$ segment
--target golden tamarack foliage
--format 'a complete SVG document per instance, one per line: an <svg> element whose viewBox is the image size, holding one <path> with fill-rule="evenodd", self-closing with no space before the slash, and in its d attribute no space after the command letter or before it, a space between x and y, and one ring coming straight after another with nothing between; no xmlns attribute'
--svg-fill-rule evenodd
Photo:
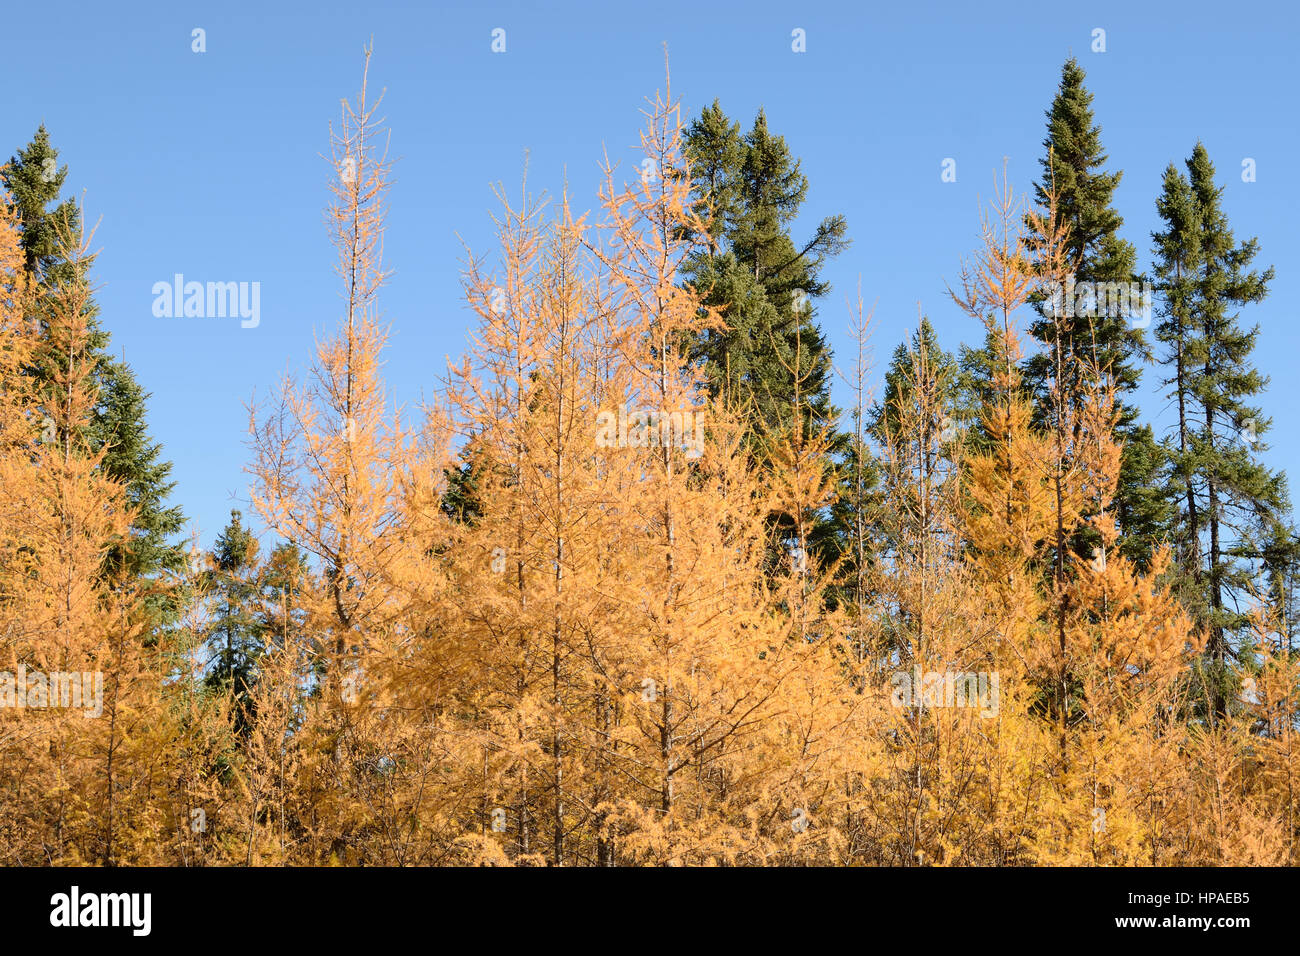
<svg viewBox="0 0 1300 956"><path fill-rule="evenodd" d="M389 173L375 108L364 86L334 132L329 216L346 308L305 374L250 411L254 504L270 533L298 550L247 570L248 612L261 645L247 695L201 681L211 622L202 565L175 581L112 580L101 558L131 527L124 496L77 438L95 400L85 357L88 238L63 235L71 277L55 290L52 329L38 340L20 262L17 223L0 219L0 672L100 674L101 710L17 705L13 680L0 713L0 863L111 864L935 865L1295 863L1298 663L1277 652L1268 609L1257 616L1262 660L1232 716L1208 723L1188 706L1188 672L1202 640L1164 583L1165 554L1143 575L1117 552L1111 507L1120 459L1106 369L1055 366L1050 407L1036 419L1017 378L1022 340L1015 329L1040 285L1068 272L1050 210L1027 210L1004 190L954 298L999 348L975 443L956 428L947 373L914 346L874 449L884 493L859 522L853 571L818 565L806 536L813 517L835 499L825 434L797 434L758 463L744 439L747 411L712 399L685 349L691 334L723 322L680 273L706 218L693 205L677 105L668 93L651 102L641 144L650 174L623 186L608 165L596 220L524 192L498 215L496 262L469 256L464 297L476 316L470 349L419 416L396 413L383 394L382 243ZM190 612L164 632L145 631L144 590L165 587L184 595ZM60 351L58 400L30 393L24 370L41 340ZM1091 560L1070 544L1088 535Z"/></svg>

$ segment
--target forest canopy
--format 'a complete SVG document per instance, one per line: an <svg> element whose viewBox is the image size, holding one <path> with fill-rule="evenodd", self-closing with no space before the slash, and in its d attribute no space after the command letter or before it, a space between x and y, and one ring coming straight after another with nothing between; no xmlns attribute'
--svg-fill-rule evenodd
<svg viewBox="0 0 1300 956"><path fill-rule="evenodd" d="M847 217L799 220L810 186L798 156L761 111L744 127L717 102L686 118L668 83L646 107L640 158L629 177L607 159L593 214L529 189L498 189L495 250L465 260L462 297L474 316L469 343L415 412L396 412L385 391L384 237L393 172L367 56L362 85L329 132L326 230L334 248L343 315L248 413L250 509L235 511L210 551L185 542L164 449L147 432L145 390L111 346L95 301L93 238L44 127L0 171L0 857L4 865L1275 865L1296 863L1297 650L1292 639L1297 548L1285 475L1263 465L1268 380L1254 366L1251 312L1274 280L1255 240L1235 238L1214 164L1201 142L1164 171L1147 274L1128 240L1082 67L1070 58L1049 107L1039 176L969 213L980 238L949 290L973 343L948 351L926 315L892 351L880 383L869 381L871 315L860 291L850 317L857 354L830 354L825 264L851 250ZM1144 375L1156 378L1177 414L1170 433L1143 419L1135 394ZM838 373L855 400L843 410L830 397Z"/></svg>

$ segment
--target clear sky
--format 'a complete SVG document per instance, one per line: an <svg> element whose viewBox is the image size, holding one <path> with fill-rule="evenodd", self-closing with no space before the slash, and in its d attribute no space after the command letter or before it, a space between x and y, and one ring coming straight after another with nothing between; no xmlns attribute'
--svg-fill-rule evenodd
<svg viewBox="0 0 1300 956"><path fill-rule="evenodd" d="M410 406L435 387L447 355L460 355L472 314L460 299L461 237L477 252L491 252L492 182L516 190L528 149L531 186L557 194L567 176L577 209L593 208L604 147L635 176L639 110L663 81L663 43L669 46L673 89L690 117L715 98L747 129L760 105L798 157L812 185L795 240L827 214L844 213L854 245L825 271L835 290L818 304L819 319L847 369L846 300L861 276L864 298L876 305L876 375L923 305L948 349L979 340L979 330L947 301L945 288L977 241L978 213L1005 155L1012 184L1026 190L1037 175L1047 110L1065 58L1074 53L1086 70L1111 167L1125 171L1115 202L1147 268L1161 174L1203 139L1226 187L1224 205L1238 238L1260 237L1259 265L1278 270L1269 298L1244 314L1261 327L1256 359L1273 381L1262 403L1275 422L1265 460L1294 474L1300 469L1300 376L1295 375L1300 268L1296 53L1300 12L1295 3L970 3L579 2L165 2L97 3L10 4L3 19L5 53L0 62L0 159L11 155L44 122L94 223L102 321L148 391L150 428L174 464L175 496L208 545L247 492L247 402L310 360L315 333L335 327L342 312L325 228L328 127L359 83L363 44L374 38L371 84L383 87L396 171L385 251L394 275L381 300L392 330L385 374L391 399ZM152 285L177 273L195 281L260 282L260 322L154 317ZM1149 387L1142 401L1146 416L1167 424L1165 402ZM956 159L957 182L941 181L943 159ZM1242 160L1255 159L1256 182L1242 182ZM192 52L193 29L205 30L206 53ZM506 52L491 51L495 28L505 29ZM794 29L805 30L806 52L792 52ZM1105 30L1106 52L1091 51L1097 28Z"/></svg>

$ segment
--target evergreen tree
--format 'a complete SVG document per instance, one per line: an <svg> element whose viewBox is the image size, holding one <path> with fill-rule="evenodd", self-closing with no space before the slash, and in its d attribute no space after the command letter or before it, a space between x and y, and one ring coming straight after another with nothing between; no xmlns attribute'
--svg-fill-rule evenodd
<svg viewBox="0 0 1300 956"><path fill-rule="evenodd" d="M683 266L683 277L700 292L702 308L721 310L722 327L703 325L691 333L688 353L692 363L701 365L711 394L734 408L748 411L750 446L762 461L784 454L793 446L812 441L825 442L827 474L849 450L848 436L838 430L840 411L830 400L832 358L826 339L814 316L813 301L829 292L829 285L819 276L824 263L848 247L844 216L824 218L808 241L798 246L789 230L808 194L808 181L783 138L772 134L761 109L747 135L714 102L688 128L683 141L691 169L693 201L708 233ZM829 507L821 511L806 535L811 549L826 565L842 552L846 532ZM786 540L796 519L780 513L773 518ZM773 567L786 559L775 552L768 559ZM681 227L685 235L703 230Z"/></svg>
<svg viewBox="0 0 1300 956"><path fill-rule="evenodd" d="M984 334L984 342L978 348L963 343L959 346L957 387L959 395L956 406L966 418L969 427L966 433L966 441L972 451L987 453L993 446L997 438L989 432L978 411L993 403L998 396L995 386L1002 336L996 329L988 328Z"/></svg>
<svg viewBox="0 0 1300 956"><path fill-rule="evenodd" d="M1270 420L1250 401L1267 386L1267 380L1250 362L1259 327L1242 328L1235 308L1264 299L1274 270L1249 271L1259 247L1255 238L1237 244L1221 206L1222 187L1215 185L1213 164L1199 141L1187 162L1188 178L1168 169L1158 209L1167 229L1155 234L1156 270L1165 304L1158 337L1169 346L1163 361L1168 368L1179 412L1178 434L1170 449L1184 498L1179 523L1182 552L1193 580L1190 610L1207 635L1206 703L1217 716L1225 714L1235 680L1229 664L1250 624L1247 597L1266 591L1256 563L1263 557L1257 536L1250 531L1280 519L1287 502L1284 476L1272 474L1256 457L1267 448L1263 440Z"/></svg>
<svg viewBox="0 0 1300 956"><path fill-rule="evenodd" d="M790 427L796 379L803 396L804 430L836 422L839 413L830 403L831 358L825 339L813 316L812 301L826 294L830 286L819 277L822 264L848 247L844 217L826 217L804 245L797 246L788 230L807 196L808 181L782 137L770 134L764 112L760 111L749 134L741 136L739 126L727 118L716 101L687 130L685 141L695 187L693 196L710 232L707 240L685 265L684 273L701 293L704 305L722 309L726 328L702 330L693 344L692 359L703 362L712 392L740 405L751 401L756 422L762 430L777 435Z"/></svg>
<svg viewBox="0 0 1300 956"><path fill-rule="evenodd" d="M482 515L482 508L475 471L475 465L471 442L470 446L463 450L454 465L444 470L447 485L446 490L441 499L441 508L448 518L463 523L472 523Z"/></svg>
<svg viewBox="0 0 1300 956"><path fill-rule="evenodd" d="M934 571L937 553L950 550L951 517L958 486L957 426L953 416L958 370L954 357L942 349L929 319L925 317L895 350L885 376L884 394L871 413L870 432L879 448L882 497L878 546L883 564L909 579L905 592L915 584L910 572L915 570L921 582ZM890 609L883 627L883 651L893 650L912 660L917 649L907 650L912 632L918 641L925 630L924 613L907 609L914 601L890 595L891 586L881 585L882 594Z"/></svg>
<svg viewBox="0 0 1300 956"><path fill-rule="evenodd" d="M109 571L123 570L133 577L145 577L179 569L183 560L181 545L174 540L184 522L180 507L166 504L174 485L169 479L172 464L161 459L161 447L149 437L146 421L147 392L139 385L129 365L110 356L108 332L99 325L95 301L86 299L86 341L96 399L90 417L78 426L86 432L76 438L87 442L92 452L104 454L100 466L108 477L125 483L128 502L135 512L131 537L112 546L105 560ZM64 229L69 236L80 230L80 209L74 200L58 198L69 171L57 164L58 152L51 145L43 124L27 147L19 150L0 175L0 179L12 195L11 207L20 218L25 271L36 289L33 318L42 332L29 372L48 404L53 401L52 386L66 370L66 359L49 336L51 302L57 282L67 280L71 266L57 237ZM152 601L157 610L175 611Z"/></svg>
<svg viewBox="0 0 1300 956"><path fill-rule="evenodd" d="M1116 516L1121 522L1121 550L1140 567L1147 566L1153 545L1167 535L1168 508L1159 496L1150 495L1149 489L1158 484L1165 456L1149 430L1137 425L1137 408L1127 401L1138 385L1147 348L1141 328L1108 297L1103 309L1100 294L1082 295L1079 304L1058 322L1049 313L1051 302L1038 301L1039 318L1031 325L1031 333L1046 348L1026 361L1026 385L1035 392L1040 410L1048 405L1045 394L1058 338L1069 374L1076 382L1089 376L1094 368L1113 382L1116 394L1116 436L1124 445L1116 494ZM1124 220L1111 204L1123 172L1105 173L1106 158L1091 106L1092 94L1084 87L1085 71L1073 57L1065 63L1058 91L1048 112L1048 134L1043 142L1042 177L1035 185L1036 200L1044 208L1054 190L1056 214L1051 226L1067 229L1066 250L1076 285L1095 290L1097 284L1128 284L1136 282L1136 249L1118 235ZM1087 553L1095 543L1087 533L1074 546Z"/></svg>
<svg viewBox="0 0 1300 956"><path fill-rule="evenodd" d="M57 166L58 152L51 146L47 130L42 124L26 148L20 148L0 174L10 194L11 208L15 210L20 220L20 246L23 252L24 268L28 275L43 279L66 262L60 250L57 226L65 217L75 226L78 222L80 213L72 199L57 200L69 170Z"/></svg>
<svg viewBox="0 0 1300 956"><path fill-rule="evenodd" d="M299 629L301 625L300 599L307 570L307 559L305 554L292 542L282 542L273 549L260 569L258 584L261 600L261 630L269 635L279 647L288 641L290 631Z"/></svg>
<svg viewBox="0 0 1300 956"><path fill-rule="evenodd" d="M183 527L184 517L180 506L166 503L175 485L170 479L171 463L161 459L161 445L151 439L146 424L148 393L143 390L128 365L105 355L100 358L101 389L92 428L92 440L104 453L101 467L108 476L124 483L128 502L135 515L132 538L124 545L109 552L111 566L121 567L132 577L148 576L158 571L179 569L182 558L182 548L176 537Z"/></svg>
<svg viewBox="0 0 1300 956"><path fill-rule="evenodd" d="M42 124L28 147L19 151L0 172L5 187L10 191L10 208L18 217L25 275L34 292L30 300L31 319L39 335L27 370L48 422L64 421L67 417L57 414L56 404L62 400L56 384L68 375L68 357L54 340L51 330L55 322L60 283L88 281L88 276L74 276L65 246L67 237L82 233L81 210L73 199L58 200L68 169L57 165L58 152L50 145L48 133ZM83 341L91 363L87 381L95 395L101 390L99 363L109 338L99 325L94 298L85 298L85 332ZM92 453L99 450L92 438L97 409L88 418L69 422L65 427L79 429L76 435L46 432L46 440L62 444L69 440L88 443Z"/></svg>
<svg viewBox="0 0 1300 956"><path fill-rule="evenodd" d="M1196 337L1192 325L1196 281L1201 259L1199 208L1187 179L1171 162L1165 171L1157 211L1166 229L1152 234L1154 259L1153 271L1160 319L1155 328L1155 338L1165 347L1158 360L1168 373L1162 382L1174 403L1177 419L1174 433L1164 440L1170 464L1168 494L1177 507L1173 528L1173 543L1180 572L1177 587L1184 604L1195 611L1201 586L1200 549L1200 516L1191 473L1194 457L1191 452L1194 410L1190 384Z"/></svg>
<svg viewBox="0 0 1300 956"><path fill-rule="evenodd" d="M210 569L206 573L213 613L209 637L211 659L206 679L208 686L234 695L236 724L243 725L251 716L246 714L257 660L262 647L262 634L266 623L258 614L256 603L258 591L258 541L243 523L239 510L232 510L230 520L217 539L210 555Z"/></svg>
<svg viewBox="0 0 1300 956"><path fill-rule="evenodd" d="M959 367L952 354L944 350L928 317L923 317L918 326L895 350L885 376L884 394L871 415L870 431L877 442L884 443L890 434L897 434L904 409L917 404L924 398L927 404L939 410L941 417L925 424L947 442L955 437L957 424L950 414L958 395ZM918 364L927 371L923 383L933 390L934 395L922 396L916 394L917 382L912 367Z"/></svg>
<svg viewBox="0 0 1300 956"><path fill-rule="evenodd" d="M1297 612L1296 578L1300 570L1300 539L1290 518L1289 502L1286 507L1287 518L1270 517L1261 529L1259 546L1267 588L1267 603L1276 616L1276 641L1273 651L1289 659L1295 650L1294 629Z"/></svg>
<svg viewBox="0 0 1300 956"><path fill-rule="evenodd" d="M1154 552L1169 539L1176 510L1168 494L1169 459L1150 424L1134 424L1127 429L1115 494L1114 515L1121 532L1115 547L1142 572L1149 570Z"/></svg>

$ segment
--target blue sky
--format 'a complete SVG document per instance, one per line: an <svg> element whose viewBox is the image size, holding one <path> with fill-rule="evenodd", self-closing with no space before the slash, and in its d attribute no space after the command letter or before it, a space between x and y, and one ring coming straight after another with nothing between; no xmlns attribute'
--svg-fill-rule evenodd
<svg viewBox="0 0 1300 956"><path fill-rule="evenodd" d="M334 327L342 312L325 228L328 127L359 83L363 44L374 37L371 83L381 87L397 165L385 252L394 274L381 300L392 330L385 374L391 399L411 406L435 387L447 355L460 355L471 315L460 299L461 238L477 252L491 252L492 182L516 189L528 149L530 185L557 195L567 175L577 209L593 208L604 148L634 175L640 107L663 81L663 43L669 44L673 89L690 117L715 98L747 128L759 106L803 162L811 187L796 239L827 214L844 213L854 245L825 271L835 290L818 304L819 320L848 367L847 306L860 274L865 300L876 303L876 375L923 305L950 350L980 332L948 302L944 289L977 241L978 213L1006 156L1012 184L1026 190L1037 173L1047 109L1068 54L1084 65L1111 167L1125 170L1115 201L1146 268L1162 170L1204 141L1226 188L1225 207L1238 237L1259 236L1261 264L1277 267L1270 297L1244 316L1261 327L1256 358L1273 382L1262 403L1274 421L1266 461L1295 472L1300 444L1300 378L1293 371L1300 250L1294 45L1300 13L1289 3L1050 4L692 3L249 3L64 3L56 15L37 4L12 5L5 15L6 54L0 64L0 156L9 157L44 121L97 230L101 319L151 395L149 425L174 464L175 496L208 545L246 494L246 402L310 360L315 334ZM179 272L189 280L260 282L261 322L247 330L235 319L156 318L151 288ZM1165 403L1151 386L1141 400L1147 417L1166 423ZM941 162L956 159L957 182L941 182ZM493 29L506 30L506 53L491 52ZM206 53L190 50L195 27L206 32ZM1256 160L1256 182L1240 179L1245 157ZM806 31L806 53L790 49L795 28ZM1096 28L1106 30L1106 52L1091 52Z"/></svg>

